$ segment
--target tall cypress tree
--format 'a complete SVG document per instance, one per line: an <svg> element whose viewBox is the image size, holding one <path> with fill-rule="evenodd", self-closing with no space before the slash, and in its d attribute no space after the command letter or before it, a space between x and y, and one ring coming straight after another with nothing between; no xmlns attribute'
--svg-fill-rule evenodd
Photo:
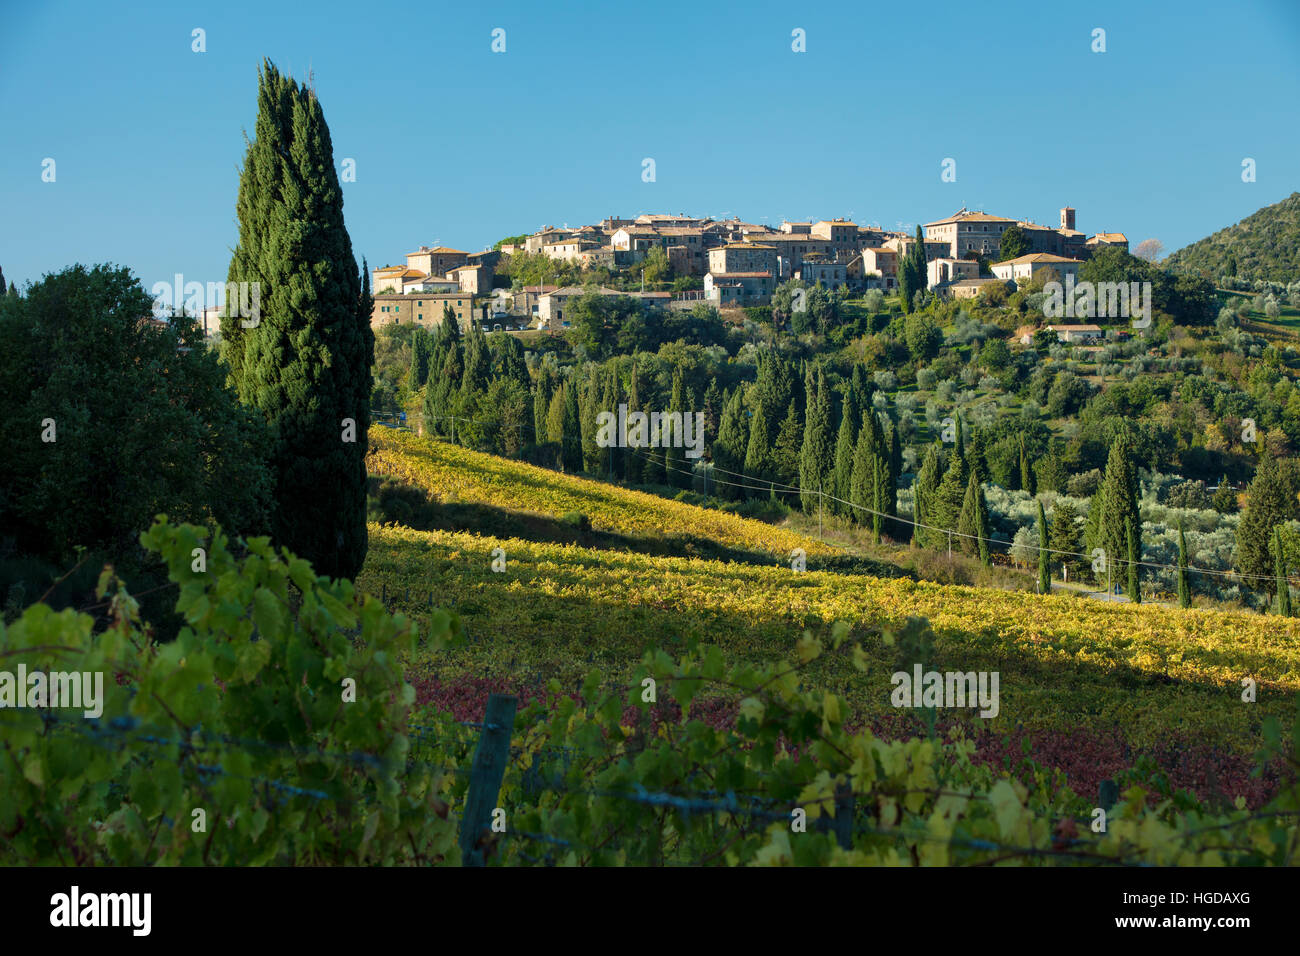
<svg viewBox="0 0 1300 956"><path fill-rule="evenodd" d="M533 416L533 441L539 445L547 442L548 438L547 418L552 394L552 380L549 368L543 364L539 369L533 392L534 401Z"/></svg>
<svg viewBox="0 0 1300 956"><path fill-rule="evenodd" d="M1280 616L1291 617L1291 604L1287 569L1282 541L1280 533L1280 525L1273 528L1273 548L1275 560L1275 571L1277 595L1277 612Z"/></svg>
<svg viewBox="0 0 1300 956"><path fill-rule="evenodd" d="M958 545L963 552L978 555L982 563L987 567L991 561L988 548L989 520L986 501L976 472L971 469L957 528L959 536Z"/></svg>
<svg viewBox="0 0 1300 956"><path fill-rule="evenodd" d="M749 418L749 433L743 471L751 483L769 480L773 469L772 441L769 430L768 418L759 402L752 409ZM748 489L749 498L761 497L761 493L753 489Z"/></svg>
<svg viewBox="0 0 1300 956"><path fill-rule="evenodd" d="M874 497L876 454L873 445L873 433L869 423L873 413L867 413L856 445L851 475L849 500L853 503L852 516L855 523L875 528L872 513Z"/></svg>
<svg viewBox="0 0 1300 956"><path fill-rule="evenodd" d="M1179 608L1187 608L1191 606L1191 601L1188 577L1188 565L1187 550L1183 525L1181 520L1179 524L1177 575L1177 591Z"/></svg>
<svg viewBox="0 0 1300 956"><path fill-rule="evenodd" d="M228 282L257 283L259 312L256 319L231 314L222 319L223 350L239 400L261 411L276 433L272 461L276 477L273 537L276 543L311 561L318 573L351 578L360 570L367 550L365 454L368 446L374 341L368 300L344 221L342 192L335 168L330 133L314 91L283 75L267 60L259 72L256 137L247 143L237 200L239 235L228 270Z"/></svg>
<svg viewBox="0 0 1300 956"><path fill-rule="evenodd" d="M1101 508L1096 543L1089 546L1104 548L1107 564L1122 560L1120 555L1127 555L1130 549L1128 538L1131 530L1134 538L1133 549L1139 556L1141 552L1141 532L1138 508L1138 484L1131 457L1131 452L1127 434L1122 432L1112 444L1102 484L1099 490ZM1133 574L1136 579L1137 570L1134 566Z"/></svg>
<svg viewBox="0 0 1300 956"><path fill-rule="evenodd" d="M1039 560L1038 585L1040 593L1049 594L1051 590L1051 583L1048 545L1049 539L1047 521L1043 505L1040 499L1037 504L1037 525L1039 541Z"/></svg>
<svg viewBox="0 0 1300 956"><path fill-rule="evenodd" d="M738 473L743 470L748 439L746 428L747 417L744 412L742 388L738 387L726 397L712 459L718 472L718 495L731 499L739 498L743 490Z"/></svg>
<svg viewBox="0 0 1300 956"><path fill-rule="evenodd" d="M564 398L562 451L565 471L572 472L580 471L583 466L583 456L579 401L579 385L576 374L566 384L563 390Z"/></svg>
<svg viewBox="0 0 1300 956"><path fill-rule="evenodd" d="M665 474L666 484L672 487L684 488L689 487L690 479L683 448L679 440L674 440L664 448ZM668 413L676 413L681 415L685 425L685 418L689 413L685 398L682 366L678 365L673 369Z"/></svg>
<svg viewBox="0 0 1300 956"><path fill-rule="evenodd" d="M1020 488L1032 495L1036 493L1035 478L1023 439L1020 444L1019 468L1020 476Z"/></svg>
<svg viewBox="0 0 1300 956"><path fill-rule="evenodd" d="M830 396L826 384L824 371L819 365L814 378L810 377L812 389L807 398L807 415L800 458L799 479L803 509L810 514L815 510L822 499L820 493L833 493L833 482L831 476L832 457Z"/></svg>
<svg viewBox="0 0 1300 956"><path fill-rule="evenodd" d="M1131 601L1135 603L1141 603L1141 598L1139 578L1139 570L1140 554L1137 531L1134 525L1130 524L1126 530L1127 552L1127 592Z"/></svg>
<svg viewBox="0 0 1300 956"><path fill-rule="evenodd" d="M471 322L465 336L464 353L464 366L460 385L462 394L483 395L490 384L492 358L485 334L477 322Z"/></svg>
<svg viewBox="0 0 1300 956"><path fill-rule="evenodd" d="M835 460L832 475L832 494L843 500L832 502L834 512L843 516L852 517L852 509L844 502L850 499L850 487L859 419L859 411L854 389L851 385L844 398L835 450Z"/></svg>
<svg viewBox="0 0 1300 956"><path fill-rule="evenodd" d="M938 446L931 444L927 450L913 488L914 512L913 541L920 546L933 546L937 539L934 531L919 526L936 526L933 512L935 499L942 477L942 468L939 458Z"/></svg>
<svg viewBox="0 0 1300 956"><path fill-rule="evenodd" d="M411 368L411 388L416 389L423 387L428 379L432 345L431 337L425 329L418 327L413 332L411 345L412 349Z"/></svg>
<svg viewBox="0 0 1300 956"><path fill-rule="evenodd" d="M581 449L583 469L589 473L595 474L599 471L604 451L597 442L597 423L600 383L594 376L582 391L580 410Z"/></svg>

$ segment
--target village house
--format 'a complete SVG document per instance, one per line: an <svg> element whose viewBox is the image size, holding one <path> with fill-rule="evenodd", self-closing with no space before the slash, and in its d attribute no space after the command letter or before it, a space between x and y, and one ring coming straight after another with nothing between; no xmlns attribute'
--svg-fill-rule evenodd
<svg viewBox="0 0 1300 956"><path fill-rule="evenodd" d="M932 290L949 283L964 279L979 279L979 263L973 260L966 260L949 257L939 257L927 262L927 288Z"/></svg>
<svg viewBox="0 0 1300 956"><path fill-rule="evenodd" d="M417 251L406 255L408 269L417 270L428 276L444 276L453 270L468 263L469 256L467 252L440 246L435 248L421 246Z"/></svg>
<svg viewBox="0 0 1300 956"><path fill-rule="evenodd" d="M1078 270L1082 264L1080 260L1044 253L1032 253L991 265L991 270L997 278L1006 281L1029 281L1041 273L1050 271L1055 277L1055 281L1064 281L1068 275L1077 278Z"/></svg>
<svg viewBox="0 0 1300 956"><path fill-rule="evenodd" d="M423 276L416 278L408 279L403 282L402 291L408 294L425 292L434 293L451 293L461 291L460 284L456 279L442 277Z"/></svg>
<svg viewBox="0 0 1300 956"><path fill-rule="evenodd" d="M475 305L474 297L458 292L453 293L403 294L375 294L370 325L376 329L386 325L415 323L427 329L434 329L443 322L444 309L449 306L456 318L460 329L465 330L473 317Z"/></svg>
<svg viewBox="0 0 1300 956"><path fill-rule="evenodd" d="M1003 284L1001 280L994 277L974 278L962 279L950 282L946 285L941 287L942 295L956 299L972 299L977 297L985 286L996 283Z"/></svg>
<svg viewBox="0 0 1300 956"><path fill-rule="evenodd" d="M490 293L493 283L493 271L490 267L479 265L463 265L448 272L448 278L456 278L460 291L473 295L484 295Z"/></svg>
<svg viewBox="0 0 1300 956"><path fill-rule="evenodd" d="M775 276L777 263L777 249L768 243L729 243L729 244L708 250L708 268L710 273L716 274L750 272L761 272Z"/></svg>
<svg viewBox="0 0 1300 956"><path fill-rule="evenodd" d="M1116 246L1128 251L1129 247L1129 241L1123 233L1113 233L1103 232L1093 236L1086 241L1085 247L1090 253L1105 247Z"/></svg>
<svg viewBox="0 0 1300 956"><path fill-rule="evenodd" d="M874 273L880 276L880 287L886 291L892 291L896 289L898 284L897 280L898 254L895 250L883 247L868 247L861 250L863 276Z"/></svg>
<svg viewBox="0 0 1300 956"><path fill-rule="evenodd" d="M829 260L820 254L813 254L806 258L801 265L798 277L809 286L820 284L828 290L832 290L848 285L847 262Z"/></svg>
<svg viewBox="0 0 1300 956"><path fill-rule="evenodd" d="M540 298L556 290L559 287L552 285L534 285L523 287L512 294L511 309L512 313L530 318L535 318L539 311Z"/></svg>
<svg viewBox="0 0 1300 956"><path fill-rule="evenodd" d="M924 239L944 242L947 246L947 255L953 258L963 259L978 255L996 258L999 251L1002 232L1015 222L1011 219L988 214L981 211L971 212L963 208L952 216L924 225Z"/></svg>
<svg viewBox="0 0 1300 956"><path fill-rule="evenodd" d="M625 294L617 290L605 287L585 288L581 286L563 286L539 296L536 315L531 327L555 330L569 327L570 323L565 314L566 305L572 300L590 292L605 296L617 296Z"/></svg>
<svg viewBox="0 0 1300 956"><path fill-rule="evenodd" d="M399 293L403 291L406 282L427 278L427 274L419 270L398 266L388 266L372 270L372 293L388 292Z"/></svg>
<svg viewBox="0 0 1300 956"><path fill-rule="evenodd" d="M1045 331L1052 331L1056 333L1059 341L1070 344L1094 342L1102 338L1104 332L1099 326L1091 324L1066 324L1064 325L1049 325L1045 327Z"/></svg>

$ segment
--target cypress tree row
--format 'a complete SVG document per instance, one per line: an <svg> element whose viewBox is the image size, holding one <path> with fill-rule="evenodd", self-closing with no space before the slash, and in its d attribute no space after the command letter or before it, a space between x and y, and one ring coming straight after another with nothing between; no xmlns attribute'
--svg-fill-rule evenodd
<svg viewBox="0 0 1300 956"><path fill-rule="evenodd" d="M343 196L335 168L330 133L315 94L265 61L259 72L256 135L247 145L237 198L239 234L228 271L228 282L257 283L259 311L257 318L228 315L222 319L223 351L239 400L263 413L275 434L271 463L276 476L273 539L311 562L318 573L351 579L361 568L367 551L365 454L368 444L374 339L370 324L370 298L355 260L343 216Z"/></svg>
<svg viewBox="0 0 1300 956"><path fill-rule="evenodd" d="M811 515L822 499L819 492L834 494L834 484L831 472L831 417L830 396L826 385L824 370L819 366L814 377L809 377L810 392L807 397L807 415L800 458L799 481L803 510Z"/></svg>

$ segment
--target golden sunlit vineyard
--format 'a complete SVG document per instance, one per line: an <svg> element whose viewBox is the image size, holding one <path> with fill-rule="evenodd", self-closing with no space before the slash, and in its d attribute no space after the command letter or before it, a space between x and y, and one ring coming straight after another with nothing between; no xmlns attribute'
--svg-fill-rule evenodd
<svg viewBox="0 0 1300 956"><path fill-rule="evenodd" d="M806 680L843 694L854 711L866 716L889 714L890 675L901 666L894 649L872 634L917 614L930 619L935 647L927 665L940 670L1001 672L1001 712L988 724L992 729L1118 727L1135 746L1155 746L1171 734L1241 751L1254 750L1261 721L1270 714L1289 721L1300 684L1300 632L1296 621L1257 615L1123 605L824 572L600 551L578 547L371 525L370 555L358 586L388 596L390 606L416 615L427 601L458 611L470 636L471 647L416 661L415 670L431 669L444 678L457 674L558 680L573 687L592 666L620 681L630 674L645 650L682 651L691 638L722 647L730 663L770 663L787 657L804 627L816 630L838 620L853 624L872 658L866 673L820 661L806 672ZM1258 703L1242 703L1242 678L1258 682ZM492 571L493 548L504 551L505 570Z"/></svg>
<svg viewBox="0 0 1300 956"><path fill-rule="evenodd" d="M839 554L833 547L787 530L725 512L708 509L468 450L459 446L377 427L370 434L371 452L368 459L369 473L387 475L424 488L440 502L475 502L513 511L559 516L576 511L586 516L594 529L627 535L686 540L708 540L729 548L769 553L786 561L792 549L803 548L809 556Z"/></svg>

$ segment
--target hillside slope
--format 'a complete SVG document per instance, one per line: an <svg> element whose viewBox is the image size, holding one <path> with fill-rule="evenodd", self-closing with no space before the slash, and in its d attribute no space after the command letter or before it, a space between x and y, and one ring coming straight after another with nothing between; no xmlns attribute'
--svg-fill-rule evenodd
<svg viewBox="0 0 1300 956"><path fill-rule="evenodd" d="M1235 256L1238 277L1249 280L1261 279L1286 283L1300 279L1300 191L1280 202L1263 208L1233 225L1220 230L1171 254L1162 264L1175 271L1203 276L1215 280L1230 273L1229 259Z"/></svg>

